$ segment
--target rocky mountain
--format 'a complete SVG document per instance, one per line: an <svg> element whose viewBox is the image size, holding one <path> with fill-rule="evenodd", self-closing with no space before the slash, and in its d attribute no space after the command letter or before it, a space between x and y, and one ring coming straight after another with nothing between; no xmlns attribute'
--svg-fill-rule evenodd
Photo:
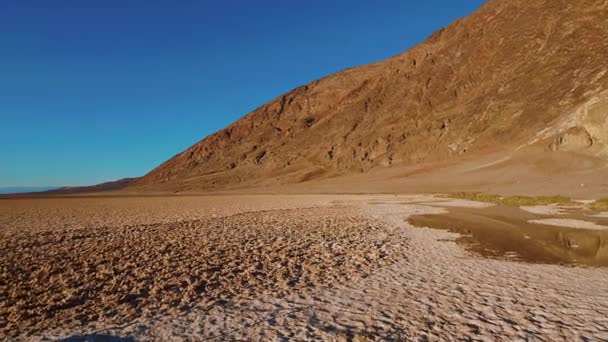
<svg viewBox="0 0 608 342"><path fill-rule="evenodd" d="M271 101L177 155L129 186L133 190L207 191L211 190L321 182L328 179L361 179L352 185L365 180L360 175L389 173L396 182L424 173L436 175L426 181L441 180L442 174L435 172L441 166L470 164L472 170L494 169L493 173L463 178L453 183L455 187L481 183L482 177L511 174L504 182L521 182L529 175L550 178L554 176L579 184L570 175L584 173L581 177L598 186L608 186L602 179L608 158L608 0L492 0L474 13L436 32L420 45L387 60L346 70L295 89ZM391 190L392 186L389 181L382 189ZM446 177L454 173L442 173Z"/></svg>

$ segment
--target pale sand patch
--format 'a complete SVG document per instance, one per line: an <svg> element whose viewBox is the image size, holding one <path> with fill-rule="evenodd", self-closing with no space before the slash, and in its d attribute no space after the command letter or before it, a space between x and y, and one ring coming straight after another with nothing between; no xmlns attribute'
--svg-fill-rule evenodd
<svg viewBox="0 0 608 342"><path fill-rule="evenodd" d="M608 212L601 212L601 213L593 215L590 215L590 217L604 218L608 218Z"/></svg>
<svg viewBox="0 0 608 342"><path fill-rule="evenodd" d="M466 200L462 199L450 199L446 200L429 202L422 203L426 205L449 207L455 207L476 208L484 208L493 206L496 204L490 203L482 202Z"/></svg>
<svg viewBox="0 0 608 342"><path fill-rule="evenodd" d="M405 204L426 203L443 202L447 199L442 198L438 198L433 195L395 195L391 196L387 195L388 196L369 198L368 203L372 205L392 204L399 203ZM350 203L349 201L335 201L331 203L337 204ZM361 200L365 200L365 198L361 198Z"/></svg>
<svg viewBox="0 0 608 342"><path fill-rule="evenodd" d="M595 224L597 223L582 220L570 219L563 219L554 218L550 219L543 219L531 220L527 222L538 224L541 224L572 228L581 229L595 229L599 230L608 229L608 226L601 225Z"/></svg>
<svg viewBox="0 0 608 342"><path fill-rule="evenodd" d="M530 213L544 215L558 215L563 214L564 209L563 207L547 205L541 205L537 206L521 206L520 209Z"/></svg>
<svg viewBox="0 0 608 342"><path fill-rule="evenodd" d="M486 168L497 165L507 161L511 160L512 157L511 156L507 156L497 160L487 163L471 168L470 168L467 170L466 171L468 172L480 170Z"/></svg>

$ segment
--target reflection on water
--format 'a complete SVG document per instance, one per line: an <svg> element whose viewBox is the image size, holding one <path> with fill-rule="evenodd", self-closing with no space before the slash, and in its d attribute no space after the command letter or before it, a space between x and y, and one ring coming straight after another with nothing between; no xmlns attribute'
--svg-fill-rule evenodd
<svg viewBox="0 0 608 342"><path fill-rule="evenodd" d="M552 218L582 219L604 225L608 225L608 218L589 217L579 210L575 211L570 210L565 215L551 216L528 213L518 208L498 206L484 208L445 208L450 212L446 214L412 216L408 221L416 226L443 229L463 234L457 241L465 244L467 249L486 257L508 259L539 263L574 264L596 266L608 266L608 230L592 230L571 228L529 223L528 220Z"/></svg>

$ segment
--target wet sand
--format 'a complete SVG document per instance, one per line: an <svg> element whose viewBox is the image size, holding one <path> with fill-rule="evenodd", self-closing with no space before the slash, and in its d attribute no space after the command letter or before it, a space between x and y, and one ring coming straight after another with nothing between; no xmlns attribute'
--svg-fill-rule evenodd
<svg viewBox="0 0 608 342"><path fill-rule="evenodd" d="M541 224L547 220L559 220L559 222L589 222L599 226L608 225L608 219L591 216L593 212L570 208L562 210L562 214L544 215L536 214L516 207L498 206L491 206L483 208L449 207L448 213L434 215L422 215L409 217L409 222L415 226L442 229L462 234L456 241L464 244L467 249L485 257L509 259L529 262L562 264L569 265L608 266L608 230L572 227Z"/></svg>

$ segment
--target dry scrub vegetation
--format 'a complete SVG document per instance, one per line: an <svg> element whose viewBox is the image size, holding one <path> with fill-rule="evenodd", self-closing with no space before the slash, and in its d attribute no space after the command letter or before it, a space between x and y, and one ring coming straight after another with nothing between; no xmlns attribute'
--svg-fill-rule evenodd
<svg viewBox="0 0 608 342"><path fill-rule="evenodd" d="M599 199L595 201L590 205L592 209L600 211L608 211L608 198L602 198L604 199Z"/></svg>
<svg viewBox="0 0 608 342"><path fill-rule="evenodd" d="M458 192L445 195L441 195L440 197L460 199L491 203L508 206L525 206L546 205L550 205L554 204L559 205L572 205L577 204L570 199L570 198L562 196L509 196L505 197L497 195L479 193Z"/></svg>

